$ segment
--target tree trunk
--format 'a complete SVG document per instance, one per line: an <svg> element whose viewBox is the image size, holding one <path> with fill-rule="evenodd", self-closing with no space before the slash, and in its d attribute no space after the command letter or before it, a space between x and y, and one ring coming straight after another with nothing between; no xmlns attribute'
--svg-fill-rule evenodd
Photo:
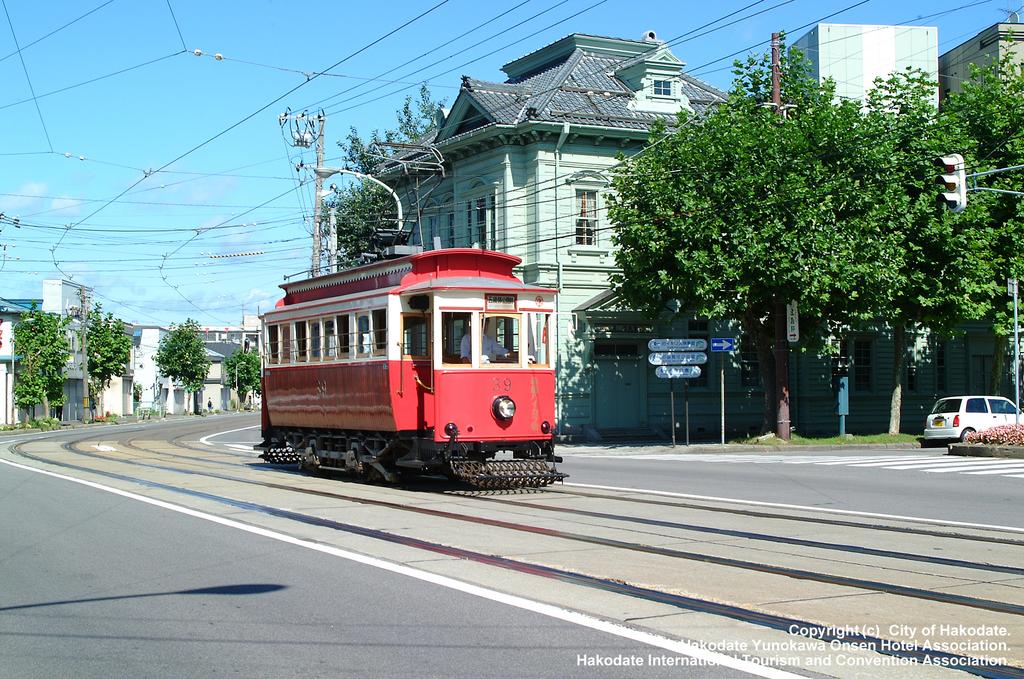
<svg viewBox="0 0 1024 679"><path fill-rule="evenodd" d="M1001 394L1000 393L1007 362L1006 359L1007 348L1009 339L1006 334L999 333L993 330L992 334L993 342L993 358L992 369L989 379L989 388L987 393L993 395Z"/></svg>
<svg viewBox="0 0 1024 679"><path fill-rule="evenodd" d="M894 355L892 375L892 389L890 405L890 415L888 432L891 436L900 433L902 401L902 375L905 361L906 347L906 327L898 323L893 329L893 339Z"/></svg>
<svg viewBox="0 0 1024 679"><path fill-rule="evenodd" d="M44 411L44 417L49 418L50 414L50 410L49 401L48 397L44 394L42 403Z"/></svg>
<svg viewBox="0 0 1024 679"><path fill-rule="evenodd" d="M764 393L762 423L760 429L761 435L775 430L777 405L775 387L775 368L773 350L773 328L761 322L751 311L744 316L744 329L749 337L753 340L757 356L759 376Z"/></svg>

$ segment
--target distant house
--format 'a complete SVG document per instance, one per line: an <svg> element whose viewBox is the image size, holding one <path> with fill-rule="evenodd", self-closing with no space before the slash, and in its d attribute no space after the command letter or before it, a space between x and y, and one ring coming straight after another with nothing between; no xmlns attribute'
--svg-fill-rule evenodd
<svg viewBox="0 0 1024 679"><path fill-rule="evenodd" d="M20 361L20 357L14 344L14 328L20 321L22 314L34 308L42 307L42 299L9 299L0 297L0 424L8 425L17 423L21 419L14 403L13 392Z"/></svg>

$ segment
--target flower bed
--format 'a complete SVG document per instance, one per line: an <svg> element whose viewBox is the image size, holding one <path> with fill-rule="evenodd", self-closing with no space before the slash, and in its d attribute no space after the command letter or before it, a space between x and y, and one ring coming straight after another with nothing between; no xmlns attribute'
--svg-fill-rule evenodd
<svg viewBox="0 0 1024 679"><path fill-rule="evenodd" d="M978 432L972 432L967 435L966 440L967 443L972 443L992 445L1015 446L1024 446L1024 424L1019 425L1005 425L995 427Z"/></svg>

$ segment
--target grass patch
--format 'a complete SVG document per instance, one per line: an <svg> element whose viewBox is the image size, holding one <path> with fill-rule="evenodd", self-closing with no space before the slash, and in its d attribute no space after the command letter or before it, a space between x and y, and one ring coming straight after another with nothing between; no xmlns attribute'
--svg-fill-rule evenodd
<svg viewBox="0 0 1024 679"><path fill-rule="evenodd" d="M773 437L764 439L753 437L734 440L729 442L740 444L774 446L778 447L800 445L835 445L868 444L917 443L920 439L918 435L904 434L880 434L848 435L844 437L835 436L821 437L810 437L801 435L793 432L790 442L786 442Z"/></svg>

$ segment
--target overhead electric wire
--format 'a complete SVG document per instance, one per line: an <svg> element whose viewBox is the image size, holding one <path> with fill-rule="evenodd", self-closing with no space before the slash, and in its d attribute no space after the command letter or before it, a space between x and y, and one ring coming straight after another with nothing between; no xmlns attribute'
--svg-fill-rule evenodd
<svg viewBox="0 0 1024 679"><path fill-rule="evenodd" d="M187 53L187 51L180 50L131 66L103 75L99 76L38 95L33 92L33 97L0 105L0 110L2 110L26 103L30 101L35 101L38 108L38 99L44 98L74 89L122 74L157 63L164 60ZM51 144L51 152L53 151Z"/></svg>
<svg viewBox="0 0 1024 679"><path fill-rule="evenodd" d="M107 0L96 7L42 36L32 41L10 53L0 58L0 63L11 57L29 48L42 41L85 18L115 1L113 0Z"/></svg>
<svg viewBox="0 0 1024 679"><path fill-rule="evenodd" d="M32 96L33 101L50 150L53 151L53 146L35 93L33 84L23 57L22 50L18 43L17 36L6 5L6 0L0 0L14 41L22 68Z"/></svg>

